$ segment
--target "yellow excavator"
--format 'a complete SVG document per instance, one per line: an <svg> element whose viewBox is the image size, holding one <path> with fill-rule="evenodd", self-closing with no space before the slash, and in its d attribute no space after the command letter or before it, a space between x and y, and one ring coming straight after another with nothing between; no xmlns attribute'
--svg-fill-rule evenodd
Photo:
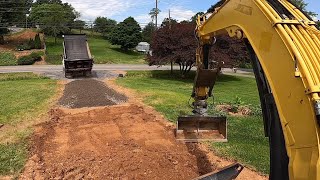
<svg viewBox="0 0 320 180"><path fill-rule="evenodd" d="M207 101L214 89L214 84L219 72L219 67L210 69L208 56L210 48L215 42L215 36L222 34L227 34L231 37L243 39L250 54L257 83L261 102L266 135L269 139L270 145L270 179L281 180L291 179L320 180L320 145L319 129L320 119L320 32L311 18L289 0L222 0L214 6L215 12L199 16L195 33L199 43L197 51L197 71L192 96L194 100L193 105L194 109L192 116L179 117L177 125L177 139L189 141L210 140L221 142L227 141L226 122L225 117L212 117L207 114ZM225 168L229 170L203 177L201 179L233 179L241 169L240 165Z"/></svg>

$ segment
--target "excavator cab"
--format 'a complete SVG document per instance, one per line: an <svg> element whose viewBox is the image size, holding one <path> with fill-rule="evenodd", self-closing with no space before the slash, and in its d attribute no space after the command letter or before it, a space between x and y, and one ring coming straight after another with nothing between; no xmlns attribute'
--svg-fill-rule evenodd
<svg viewBox="0 0 320 180"><path fill-rule="evenodd" d="M221 70L221 68L217 68L213 69L198 69L197 74L195 78L193 91L192 96L195 100L192 104L193 108L193 115L187 116L179 116L176 127L176 139L181 141L190 142L212 141L213 142L227 142L227 121L226 117L220 116L209 116L207 113L208 105L206 100L211 97L214 85L216 81L217 77Z"/></svg>

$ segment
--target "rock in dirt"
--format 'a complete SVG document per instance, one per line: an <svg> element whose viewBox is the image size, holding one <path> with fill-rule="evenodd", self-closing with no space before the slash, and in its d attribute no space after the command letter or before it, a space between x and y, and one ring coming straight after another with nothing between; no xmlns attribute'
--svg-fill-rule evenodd
<svg viewBox="0 0 320 180"><path fill-rule="evenodd" d="M119 104L127 101L127 97L123 95L118 93L112 89L106 86L103 82L93 79L84 79L80 80L73 81L67 84L64 91L63 96L59 101L59 105L69 108L77 108L90 107L107 106Z"/></svg>

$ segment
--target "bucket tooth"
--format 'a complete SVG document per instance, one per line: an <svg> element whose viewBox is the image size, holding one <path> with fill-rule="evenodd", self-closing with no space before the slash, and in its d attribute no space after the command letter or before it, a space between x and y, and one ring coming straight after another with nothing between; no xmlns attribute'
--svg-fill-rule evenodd
<svg viewBox="0 0 320 180"><path fill-rule="evenodd" d="M176 135L176 139L180 141L191 142L211 141L214 142L227 142L227 122L226 117L201 116L182 116L178 118L177 124Z"/></svg>

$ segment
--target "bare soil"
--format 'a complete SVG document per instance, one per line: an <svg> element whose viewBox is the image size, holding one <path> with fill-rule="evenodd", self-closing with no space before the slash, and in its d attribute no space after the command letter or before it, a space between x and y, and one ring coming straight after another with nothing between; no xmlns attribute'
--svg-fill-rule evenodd
<svg viewBox="0 0 320 180"><path fill-rule="evenodd" d="M19 45L29 41L30 39L34 39L37 32L35 32L32 30L29 29L22 32L16 34L5 36L5 44L1 45L0 46L0 52L12 52L15 56L16 58L20 58L20 57L29 55L33 52L37 52L41 51L44 52L43 48L39 50L33 49L34 50L17 51L16 48ZM36 63L37 64L39 65L46 64L43 57L42 56L42 60ZM43 42L43 34L40 34L40 36Z"/></svg>
<svg viewBox="0 0 320 180"><path fill-rule="evenodd" d="M174 133L174 125L165 120L162 116L151 108L141 103L139 99L133 98L131 91L115 86L114 83L108 83L109 87L116 88L118 92L124 93L129 97L128 102L123 104L103 107L94 107L71 109L60 107L53 108L49 113L50 120L37 126L34 134L31 139L33 143L30 149L31 156L20 179L192 179L204 174L212 172L232 163L232 161L227 161L216 156L202 144L184 144L175 140ZM238 179L268 179L249 169L245 169Z"/></svg>
<svg viewBox="0 0 320 180"><path fill-rule="evenodd" d="M218 105L216 106L216 110L221 111L227 113L232 116L247 116L252 114L252 110L249 107L245 106L239 106L235 111L232 106L233 105L225 104L221 104L223 105Z"/></svg>
<svg viewBox="0 0 320 180"><path fill-rule="evenodd" d="M5 45L1 45L0 48L6 49L9 50L13 50L15 49L17 45L21 44L30 40L30 38L34 39L37 33L30 29L29 29L22 32L16 34L10 35L4 37L5 39L6 44ZM43 34L40 34L41 39L43 39Z"/></svg>

